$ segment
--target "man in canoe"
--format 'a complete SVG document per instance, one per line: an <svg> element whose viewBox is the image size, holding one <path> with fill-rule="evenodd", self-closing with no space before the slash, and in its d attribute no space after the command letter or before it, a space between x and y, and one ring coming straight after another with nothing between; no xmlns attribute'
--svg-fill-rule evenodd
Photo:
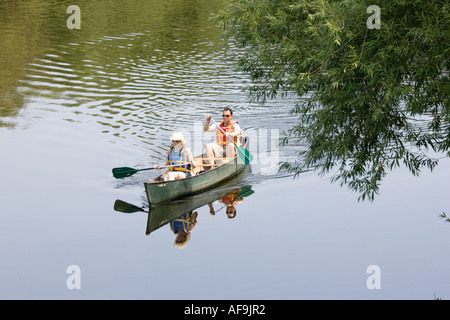
<svg viewBox="0 0 450 320"><path fill-rule="evenodd" d="M192 153L190 149L186 147L186 142L184 136L179 132L175 132L170 139L172 143L168 150L165 163L161 165L155 165L154 169L158 169L161 166L170 166L168 174L164 178L165 181L168 181L186 178L191 176L191 168L195 168L194 160Z"/></svg>
<svg viewBox="0 0 450 320"><path fill-rule="evenodd" d="M240 138L243 136L242 131L237 121L233 120L233 111L228 107L223 110L222 118L224 119L219 123L220 129L215 123L212 127L210 123L212 116L208 115L206 118L206 122L204 128L204 132L209 132L216 131L216 143L212 143L206 144L206 156L208 159L211 169L215 168L215 158L234 158L236 155L235 145L230 140L234 141L237 145L241 144Z"/></svg>

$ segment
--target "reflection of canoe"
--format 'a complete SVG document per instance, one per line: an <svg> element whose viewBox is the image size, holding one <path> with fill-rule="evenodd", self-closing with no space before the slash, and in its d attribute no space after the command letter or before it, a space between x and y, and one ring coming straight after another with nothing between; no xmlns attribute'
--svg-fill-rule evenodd
<svg viewBox="0 0 450 320"><path fill-rule="evenodd" d="M242 193L242 196L246 196L252 194L251 186L236 187L236 182L234 178L232 182L227 183L216 189L197 195L174 201L169 202L155 207L151 207L149 212L146 233L147 235L164 225L186 213L218 200L231 193L238 190Z"/></svg>
<svg viewBox="0 0 450 320"><path fill-rule="evenodd" d="M237 156L211 170L206 165L207 162L205 161L206 155L202 155L194 158L196 166L193 176L185 179L169 181L163 181L162 176L164 173L155 179L144 182L148 201L150 206L157 206L166 202L177 199L206 190L238 174L247 164L245 163ZM248 151L249 140L246 136L244 146Z"/></svg>

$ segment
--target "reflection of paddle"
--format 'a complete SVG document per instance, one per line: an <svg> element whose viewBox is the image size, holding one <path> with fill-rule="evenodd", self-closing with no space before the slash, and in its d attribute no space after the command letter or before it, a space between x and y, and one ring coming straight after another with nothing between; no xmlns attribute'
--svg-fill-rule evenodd
<svg viewBox="0 0 450 320"><path fill-rule="evenodd" d="M230 137L226 135L225 131L211 118L211 119L217 126L222 132L235 146L237 150L238 155L241 159L246 165L250 163L253 159L253 155L245 148L237 145Z"/></svg>
<svg viewBox="0 0 450 320"><path fill-rule="evenodd" d="M112 171L114 177L118 179L119 178L129 177L130 176L140 171L148 170L152 170L155 169L154 167L150 168L136 169L128 167L121 167L117 168L113 168ZM185 164L181 164L179 165L163 166L158 168L158 169L162 169L172 167L177 167L187 165Z"/></svg>
<svg viewBox="0 0 450 320"><path fill-rule="evenodd" d="M131 213L140 212L138 211L146 212L144 209L118 199L118 200L115 201L114 206L114 210L117 211L125 213Z"/></svg>
<svg viewBox="0 0 450 320"><path fill-rule="evenodd" d="M241 198L249 196L253 194L254 192L251 188L251 186L243 186L241 189L241 191L238 196L237 198Z"/></svg>

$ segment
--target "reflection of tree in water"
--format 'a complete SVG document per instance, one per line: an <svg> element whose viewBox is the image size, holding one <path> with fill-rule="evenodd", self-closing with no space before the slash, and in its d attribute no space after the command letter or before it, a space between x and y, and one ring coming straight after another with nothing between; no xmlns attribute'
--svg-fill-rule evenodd
<svg viewBox="0 0 450 320"><path fill-rule="evenodd" d="M24 104L24 98L18 90L20 85L20 81L24 76L26 72L26 66L36 57L41 55L45 52L48 42L42 34L41 22L36 14L39 10L39 5L40 1L14 2L8 1L1 1L0 4L0 127L4 126L13 128L16 125L8 119L1 118L12 118L17 116Z"/></svg>
<svg viewBox="0 0 450 320"><path fill-rule="evenodd" d="M68 3L57 0L32 0L28 1L0 1L0 126L15 127L12 118L16 117L27 102L27 95L34 95L27 90L20 90L32 88L37 95L59 100L56 105L61 106L60 98L73 101L68 106L74 107L73 100L89 96L89 103L93 99L100 100L105 98L97 94L99 89L120 89L124 82L117 78L129 79L130 75L124 73L124 66L150 64L156 59L167 59L167 54L180 56L190 53L197 44L207 39L213 42L220 41L214 22L209 21L210 14L222 6L222 0L205 1L157 0L153 1L141 0L126 1L118 0L103 0L95 1L81 0L76 3L81 8L81 30L69 30L66 25ZM109 77L98 78L98 70ZM61 63L67 65L67 70L58 69ZM201 50L215 50L205 45ZM63 75L55 75L47 71L55 71ZM71 97L69 92L74 92L76 98Z"/></svg>

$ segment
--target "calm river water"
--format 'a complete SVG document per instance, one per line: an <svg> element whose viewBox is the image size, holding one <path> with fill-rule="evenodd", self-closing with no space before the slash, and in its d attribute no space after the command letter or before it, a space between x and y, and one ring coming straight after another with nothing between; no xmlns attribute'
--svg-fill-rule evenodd
<svg viewBox="0 0 450 320"><path fill-rule="evenodd" d="M450 162L444 159L433 173L425 172L417 179L403 169L392 172L383 182L380 195L372 202L357 202L358 195L310 171L296 178L277 170L278 160L295 159L298 146L277 147L276 139L297 120L288 113L295 101L287 99L270 102L265 108L249 103L245 90L250 84L249 78L233 70L233 56L238 52L231 43L221 38L221 30L208 18L225 5L219 0L132 0L86 1L33 0L29 1L1 1L0 6L0 253L0 299L436 299L450 299L450 224L438 216L444 212L450 215L448 192ZM197 222L186 247L182 249L174 245L175 235L168 223L153 229L142 182L159 174L154 171L144 171L122 181L112 178L111 168L123 166L143 168L162 162L172 131L183 131L194 154L200 154L213 136L202 132L205 116L210 113L218 121L225 106L230 106L251 140L251 151L255 158L250 169L230 182L198 196ZM247 192L237 206L237 217L229 219L220 201L223 195L250 186L253 192ZM69 29L67 21L74 12L66 9L74 3L80 8L80 29ZM118 210L117 200L142 208L134 212ZM167 206L167 215L175 209Z"/></svg>

